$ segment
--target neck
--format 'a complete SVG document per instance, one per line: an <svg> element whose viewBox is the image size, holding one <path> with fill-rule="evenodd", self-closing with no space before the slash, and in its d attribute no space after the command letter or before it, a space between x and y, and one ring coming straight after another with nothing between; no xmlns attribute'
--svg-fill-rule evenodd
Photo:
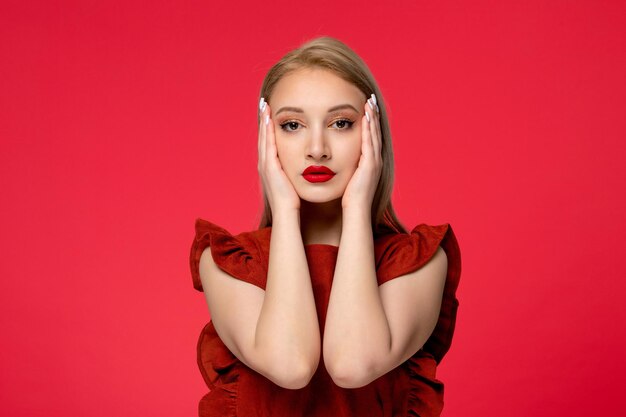
<svg viewBox="0 0 626 417"><path fill-rule="evenodd" d="M304 244L328 244L338 246L340 241L342 226L342 215L341 198L324 203L313 203L301 200L300 217L300 224L301 232Z"/></svg>

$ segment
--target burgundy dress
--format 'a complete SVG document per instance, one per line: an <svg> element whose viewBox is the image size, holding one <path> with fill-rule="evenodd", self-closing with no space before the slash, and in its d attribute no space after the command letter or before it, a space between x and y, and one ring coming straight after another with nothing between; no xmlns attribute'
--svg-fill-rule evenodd
<svg viewBox="0 0 626 417"><path fill-rule="evenodd" d="M434 331L423 347L404 363L365 386L354 389L342 388L334 384L326 369L322 358L315 374L307 387L295 390L282 388L244 364L221 341L211 321L203 329L197 345L198 364L202 375L210 391L199 402L199 417L336 417L371 417L440 416L443 406L444 385L436 376L436 368L450 347L454 330L458 304L456 295L461 269L460 249L451 227L448 223L434 226L419 224L409 234L393 233L375 237L375 261L379 285L420 268L431 259L440 245L445 251L448 259L448 269L439 319ZM221 227L202 219L196 219L195 236L191 249L190 264L194 288L203 291L199 273L199 260L204 249L209 245L214 262L231 276L265 289L267 275L271 227L233 235ZM323 331L338 251L338 247L325 244L309 244L305 248L321 331Z"/></svg>

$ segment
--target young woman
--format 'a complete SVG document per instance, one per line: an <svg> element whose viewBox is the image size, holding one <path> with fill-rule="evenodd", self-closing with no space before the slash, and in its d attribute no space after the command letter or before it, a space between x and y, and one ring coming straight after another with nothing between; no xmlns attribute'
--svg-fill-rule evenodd
<svg viewBox="0 0 626 417"><path fill-rule="evenodd" d="M197 218L190 259L194 287L204 292L211 316L198 341L198 364L210 391L199 403L199 416L241 417L324 416L439 416L443 406L443 383L435 378L436 367L451 345L458 303L455 295L461 271L459 247L450 225L418 225L409 233L397 219L392 206L393 160L391 137L383 97L368 67L349 47L335 39L322 36L290 52L270 69L262 85L259 109L258 168L263 187L265 208L259 229L234 235L209 221Z"/></svg>

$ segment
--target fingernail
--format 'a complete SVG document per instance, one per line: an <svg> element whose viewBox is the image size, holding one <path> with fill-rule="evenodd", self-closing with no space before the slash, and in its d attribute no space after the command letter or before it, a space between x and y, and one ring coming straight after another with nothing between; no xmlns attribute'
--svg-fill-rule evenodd
<svg viewBox="0 0 626 417"><path fill-rule="evenodd" d="M374 109L374 104L373 104L371 99L368 99L367 101L369 105L372 110Z"/></svg>
<svg viewBox="0 0 626 417"><path fill-rule="evenodd" d="M365 111L366 118L368 122L370 122L370 118L368 113L366 112Z"/></svg>
<svg viewBox="0 0 626 417"><path fill-rule="evenodd" d="M264 100L264 96L263 98L262 96L259 102L259 108L261 112L263 111L263 107L265 102Z"/></svg>
<svg viewBox="0 0 626 417"><path fill-rule="evenodd" d="M267 125L269 121L269 115L266 115L265 118L265 124Z"/></svg>
<svg viewBox="0 0 626 417"><path fill-rule="evenodd" d="M371 97L375 105L376 104L377 106L377 100L375 94L374 95L372 92Z"/></svg>

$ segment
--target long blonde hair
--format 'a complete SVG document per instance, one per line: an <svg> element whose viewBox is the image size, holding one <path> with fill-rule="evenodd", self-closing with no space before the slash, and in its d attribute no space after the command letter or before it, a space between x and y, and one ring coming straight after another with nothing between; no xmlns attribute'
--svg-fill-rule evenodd
<svg viewBox="0 0 626 417"><path fill-rule="evenodd" d="M357 87L369 98L372 93L376 94L382 135L382 146L381 153L383 164L381 176L372 202L372 228L375 235L390 233L407 233L406 229L398 219L394 211L391 200L394 176L394 163L391 133L383 97L373 76L364 61L348 46L335 38L324 36L309 41L284 55L267 73L262 85L259 98L263 97L269 102L275 87L279 80L286 75L296 70L304 68L320 68L329 70L341 78ZM273 225L271 209L265 190L263 190L264 208L260 222L259 229Z"/></svg>

